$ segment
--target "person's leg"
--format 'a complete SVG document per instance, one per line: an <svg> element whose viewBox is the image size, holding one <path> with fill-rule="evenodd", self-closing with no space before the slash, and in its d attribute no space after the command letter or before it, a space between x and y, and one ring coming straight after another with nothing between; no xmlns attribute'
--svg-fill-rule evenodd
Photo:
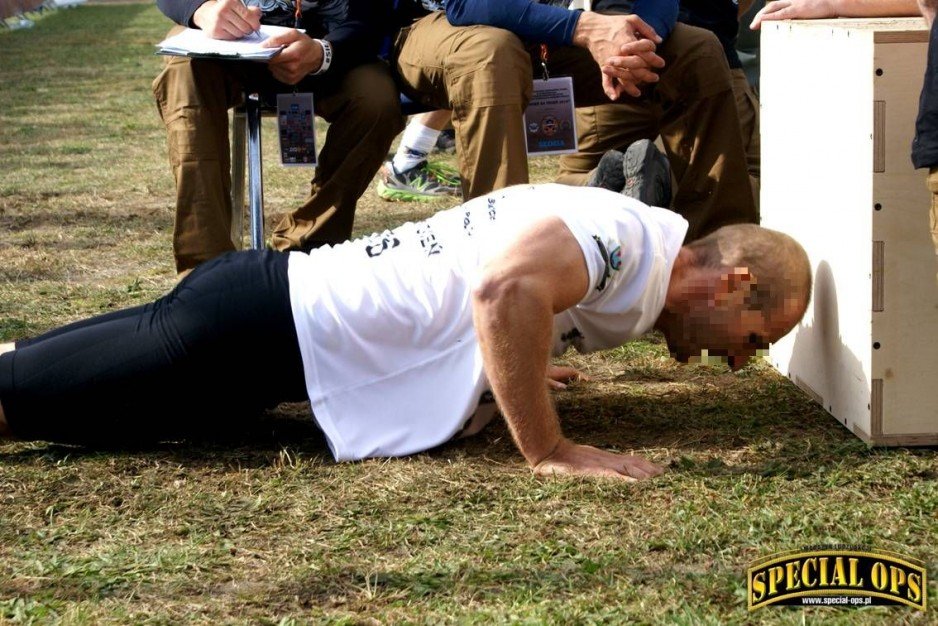
<svg viewBox="0 0 938 626"><path fill-rule="evenodd" d="M0 356L0 400L8 428L18 438L81 442L107 440L126 443L181 434L202 424L226 423L234 416L283 401L305 398L303 371L290 308L286 255L267 251L228 254L202 265L166 296L153 303L132 309L128 316L102 316L67 332L51 333Z"/></svg>
<svg viewBox="0 0 938 626"><path fill-rule="evenodd" d="M576 108L579 153L561 156L557 182L570 185L585 185L590 174L605 153L613 149L623 151L637 139L656 137L660 113L645 105L636 106L636 102L623 102ZM754 200L758 203L758 195L760 171L760 153L758 101L742 70L731 70L732 84L749 175L753 190Z"/></svg>
<svg viewBox="0 0 938 626"><path fill-rule="evenodd" d="M516 36L505 30L484 26L456 27L449 25L443 12L437 12L423 18L403 31L395 46L394 65L409 97L428 105L452 110L463 196L468 199L499 188L529 181L522 116L531 94L531 63L529 54Z"/></svg>
<svg viewBox="0 0 938 626"><path fill-rule="evenodd" d="M308 198L302 206L282 219L272 235L273 246L278 250L295 249L343 242L350 237L357 203L386 157L393 139L404 129L398 92L387 65L381 61L353 68L332 90L316 94L315 112L330 122Z"/></svg>
<svg viewBox="0 0 938 626"><path fill-rule="evenodd" d="M671 206L691 222L686 241L697 239L725 225L737 223L758 223L759 219L748 174L746 158L729 70L722 46L711 32L679 23L659 51L668 65L654 91L662 109L661 136L678 186Z"/></svg>
<svg viewBox="0 0 938 626"><path fill-rule="evenodd" d="M619 103L613 103L587 107L577 107L576 112L576 121L578 136L578 153L563 155L560 159L558 176L556 182L569 185L582 186L587 184L592 171L596 168L603 155L610 150L625 151L629 145L640 139L652 139L657 136L660 111L653 106L643 103L626 101Z"/></svg>
<svg viewBox="0 0 938 626"><path fill-rule="evenodd" d="M417 166L426 159L435 145L441 131L450 123L452 115L450 110L436 110L412 117L405 130L398 148L393 158L392 163L397 171L403 173Z"/></svg>
<svg viewBox="0 0 938 626"><path fill-rule="evenodd" d="M623 97L616 104L627 108L598 107L598 111L624 119L628 108L632 108L639 117L637 125L643 128L649 119L657 120L653 128L632 139L652 138L660 132L677 184L671 207L690 221L688 242L727 224L745 222L758 223L758 218L749 181L739 122L728 68L722 46L711 32L678 23L669 37L657 50L667 63L658 84L646 89L646 94L640 98ZM598 67L586 50L569 47L552 52L550 64L553 74L573 74L577 106L593 106L608 102L602 91ZM587 146L591 152L580 161L576 155L565 160L562 172L565 182L584 184L585 173L595 166L605 149L621 148L610 141L598 139ZM597 119L592 122L598 133L616 124ZM615 140L628 145L626 138L621 136Z"/></svg>
<svg viewBox="0 0 938 626"><path fill-rule="evenodd" d="M578 139L578 153L561 156L557 183L581 186L587 184L591 172L598 164L603 155L610 150L624 151L631 144L640 139L654 139L658 133L661 112L649 91L639 99L626 96L615 102L611 102L603 91L600 68L587 50L571 46L551 50L548 65L552 75L573 75Z"/></svg>
<svg viewBox="0 0 938 626"><path fill-rule="evenodd" d="M232 65L253 65L189 59L184 57L168 57L162 71L154 81L152 87L160 115L167 131L169 157L176 184L176 210L173 245L177 272L182 272L222 253L235 249L231 240L230 159L228 123L228 109L241 100L243 89L233 76Z"/></svg>
<svg viewBox="0 0 938 626"><path fill-rule="evenodd" d="M461 182L458 171L442 163L429 161L429 155L436 145L443 129L451 123L451 112L447 110L436 110L412 117L404 132L397 150L392 159L382 166L377 187L377 195L386 200L416 201L431 200L447 196L459 196L461 192Z"/></svg>
<svg viewBox="0 0 938 626"><path fill-rule="evenodd" d="M758 212L759 203L761 164L759 109L759 102L743 70L739 69L731 69L732 84L746 159L747 168L755 204Z"/></svg>

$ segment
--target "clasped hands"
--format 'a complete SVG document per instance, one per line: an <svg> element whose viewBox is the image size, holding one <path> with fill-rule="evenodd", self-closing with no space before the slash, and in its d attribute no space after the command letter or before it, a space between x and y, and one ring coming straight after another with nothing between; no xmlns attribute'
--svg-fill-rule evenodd
<svg viewBox="0 0 938 626"><path fill-rule="evenodd" d="M268 66L274 77L282 83L293 85L321 67L323 60L323 51L322 46L304 33L292 29L264 41L264 47L284 47L282 52L269 61ZM246 37L260 28L261 10L255 6L246 6L239 0L208 0L199 7L193 16L193 23L205 32L210 38L231 40Z"/></svg>
<svg viewBox="0 0 938 626"><path fill-rule="evenodd" d="M625 94L635 97L640 97L642 86L659 81L658 71L665 66L665 61L656 54L656 47L663 41L653 28L636 15L609 15L590 12L583 12L580 17L573 39L574 44L588 49L601 69L603 90L610 100L615 100Z"/></svg>

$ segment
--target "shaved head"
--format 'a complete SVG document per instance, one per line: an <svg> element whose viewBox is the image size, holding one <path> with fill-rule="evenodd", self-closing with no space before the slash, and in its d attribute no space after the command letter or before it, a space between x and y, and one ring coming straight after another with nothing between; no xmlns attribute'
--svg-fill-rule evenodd
<svg viewBox="0 0 938 626"><path fill-rule="evenodd" d="M709 355L724 357L732 369L739 369L751 358L788 333L802 318L809 302L812 278L809 260L802 247L788 235L750 224L741 224L724 227L684 247L675 262L665 306L655 326L665 334L672 357L686 363L706 349Z"/></svg>
<svg viewBox="0 0 938 626"><path fill-rule="evenodd" d="M794 317L793 325L801 319L809 303L812 280L810 263L804 249L791 237L783 233L751 224L738 224L723 227L703 238L691 243L687 246L694 254L696 264L701 267L735 269L747 269L754 279L750 292L749 303L752 309L760 311L769 318L785 312Z"/></svg>

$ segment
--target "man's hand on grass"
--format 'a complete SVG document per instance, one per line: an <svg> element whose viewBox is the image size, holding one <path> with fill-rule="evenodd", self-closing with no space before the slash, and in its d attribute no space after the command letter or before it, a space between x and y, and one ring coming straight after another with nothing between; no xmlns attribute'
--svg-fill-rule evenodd
<svg viewBox="0 0 938 626"><path fill-rule="evenodd" d="M210 37L215 39L234 40L242 38L258 30L262 13L259 7L247 7L239 0L207 0L197 9L192 18L192 22Z"/></svg>
<svg viewBox="0 0 938 626"><path fill-rule="evenodd" d="M591 477L607 477L631 481L635 481L657 476L663 473L664 469L638 456L617 454L590 446L576 444L564 439L548 456L534 467L534 472L539 475L546 476L558 474Z"/></svg>
<svg viewBox="0 0 938 626"><path fill-rule="evenodd" d="M547 383L549 388L553 389L562 390L566 388L569 383L581 380L586 381L590 380L587 376L576 369L568 366L559 366L549 365L547 369Z"/></svg>

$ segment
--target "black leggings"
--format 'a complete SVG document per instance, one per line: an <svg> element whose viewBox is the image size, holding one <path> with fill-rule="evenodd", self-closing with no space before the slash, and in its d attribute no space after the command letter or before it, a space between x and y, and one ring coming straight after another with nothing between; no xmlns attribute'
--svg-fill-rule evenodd
<svg viewBox="0 0 938 626"><path fill-rule="evenodd" d="M184 435L196 431L225 426L240 417L286 401L301 401L307 399L302 363L291 310L287 273L287 254L269 251L227 253L198 267L165 296L152 303L70 324L35 338L17 342L15 351L0 355L0 400L12 433L18 438L83 443L137 443Z"/></svg>

